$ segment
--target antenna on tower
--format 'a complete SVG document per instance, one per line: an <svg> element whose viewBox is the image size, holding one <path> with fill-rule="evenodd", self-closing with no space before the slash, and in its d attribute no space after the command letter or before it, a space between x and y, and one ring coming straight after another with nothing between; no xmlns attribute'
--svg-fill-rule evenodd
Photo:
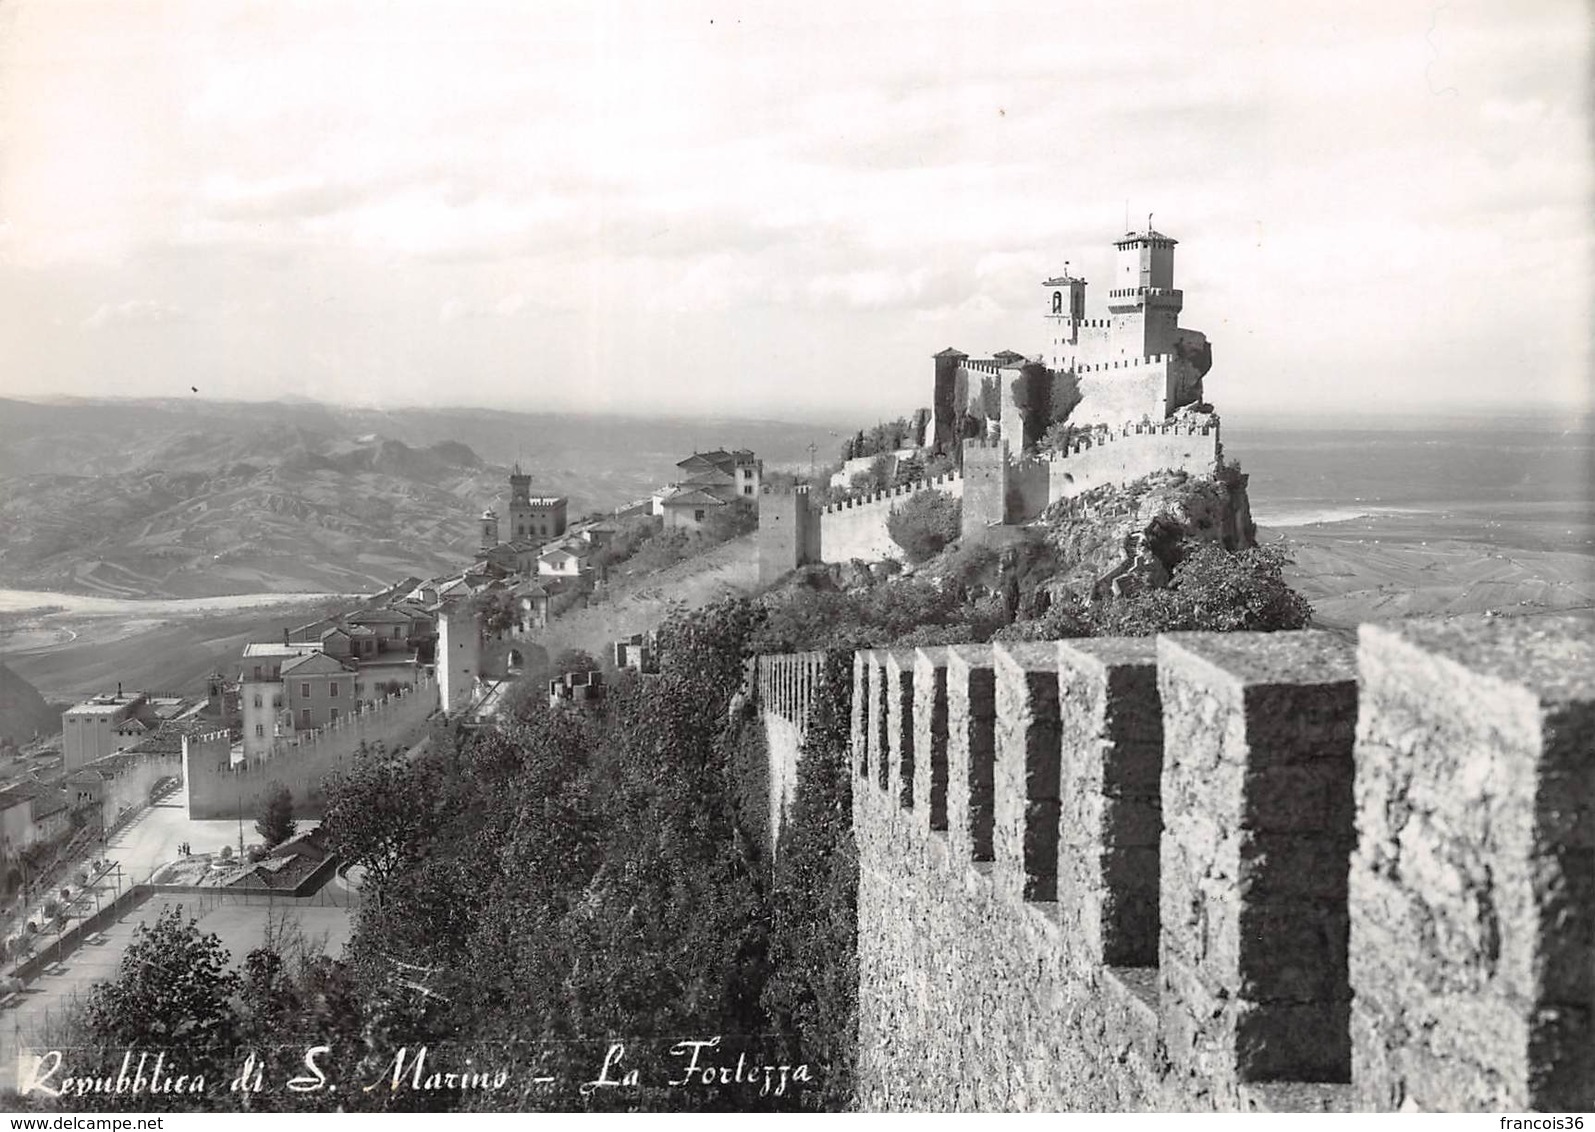
<svg viewBox="0 0 1595 1132"><path fill-rule="evenodd" d="M1149 212L1148 217L1148 224L1147 229L1149 235L1152 231L1152 223L1153 213Z"/></svg>

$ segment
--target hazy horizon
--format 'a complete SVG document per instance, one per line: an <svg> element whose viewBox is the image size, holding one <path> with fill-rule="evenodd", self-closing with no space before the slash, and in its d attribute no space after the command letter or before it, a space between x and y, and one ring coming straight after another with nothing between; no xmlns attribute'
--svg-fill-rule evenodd
<svg viewBox="0 0 1595 1132"><path fill-rule="evenodd" d="M517 407L502 405L439 402L408 405L379 405L335 401L298 396L254 399L140 395L46 394L17 397L0 388L0 398L31 404L64 406L126 403L185 407L270 405L305 406L360 413L425 413L474 415L508 413L515 415L627 420L661 419L676 424L750 424L867 428L872 423L910 415L915 408L929 408L929 397L896 413L850 412L842 405L828 415L791 412L781 415L743 414L730 411L690 411L668 412L637 410ZM1339 429L1351 428L1482 427L1501 422L1529 422L1566 425L1575 430L1595 429L1595 406L1526 405L1507 409L1447 405L1443 411L1383 410L1368 406L1327 410L1292 409L1251 405L1227 412L1221 405L1214 408L1222 421L1238 417L1276 427Z"/></svg>
<svg viewBox="0 0 1595 1132"><path fill-rule="evenodd" d="M928 402L931 354L950 344L974 353L1041 350L1041 280L1069 265L1089 279L1088 310L1101 313L1114 238L1149 221L1180 241L1174 265L1189 325L1214 342L1207 397L1223 411L1578 409L1589 406L1589 18L1576 4L1397 3L1226 6L1225 17L1159 0L1088 0L1055 10L1029 4L743 5L325 3L301 8L230 0L24 1L0 9L0 349L9 360L0 395L300 397L371 407L472 406L843 420L891 416Z"/></svg>

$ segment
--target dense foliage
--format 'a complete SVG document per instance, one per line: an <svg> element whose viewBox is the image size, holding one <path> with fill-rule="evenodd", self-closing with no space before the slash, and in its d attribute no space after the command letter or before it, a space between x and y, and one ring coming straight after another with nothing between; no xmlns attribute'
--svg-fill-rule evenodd
<svg viewBox="0 0 1595 1132"><path fill-rule="evenodd" d="M902 547L910 563L922 562L934 556L959 537L962 511L960 501L941 491L919 491L910 496L888 516L887 529L893 540Z"/></svg>

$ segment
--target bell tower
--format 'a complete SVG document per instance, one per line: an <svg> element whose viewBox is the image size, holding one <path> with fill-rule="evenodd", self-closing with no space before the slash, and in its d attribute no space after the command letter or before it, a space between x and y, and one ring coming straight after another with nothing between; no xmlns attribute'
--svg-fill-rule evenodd
<svg viewBox="0 0 1595 1132"><path fill-rule="evenodd" d="M522 472L520 465L516 463L513 467L509 478L511 493L508 509L509 525L509 539L518 540L526 538L530 533L530 520L531 514L530 493L531 475Z"/></svg>
<svg viewBox="0 0 1595 1132"><path fill-rule="evenodd" d="M1042 356L1050 367L1056 370L1067 368L1075 352L1073 348L1079 343L1080 324L1085 320L1085 292L1087 284L1084 278L1072 276L1067 260L1062 274L1044 281L1045 295L1044 317L1046 322L1047 336Z"/></svg>

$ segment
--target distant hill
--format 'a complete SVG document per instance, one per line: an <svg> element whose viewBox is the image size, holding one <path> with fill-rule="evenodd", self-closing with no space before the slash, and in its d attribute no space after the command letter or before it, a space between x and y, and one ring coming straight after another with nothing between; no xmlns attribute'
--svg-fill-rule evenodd
<svg viewBox="0 0 1595 1132"><path fill-rule="evenodd" d="M19 746L32 740L36 734L48 735L59 731L61 727L60 709L52 708L35 688L5 665L0 662L0 740L9 740Z"/></svg>
<svg viewBox="0 0 1595 1132"><path fill-rule="evenodd" d="M503 504L508 464L519 461L532 476L535 492L568 495L573 516L637 499L678 474L674 464L695 450L749 446L773 465L804 463L811 440L825 448L833 439L824 427L765 422L682 420L512 413L460 409L379 411L300 402L263 404L173 400L0 402L0 585L135 597L190 596L267 591L355 592L409 574L438 573L469 561L477 545L476 518L485 506Z"/></svg>

